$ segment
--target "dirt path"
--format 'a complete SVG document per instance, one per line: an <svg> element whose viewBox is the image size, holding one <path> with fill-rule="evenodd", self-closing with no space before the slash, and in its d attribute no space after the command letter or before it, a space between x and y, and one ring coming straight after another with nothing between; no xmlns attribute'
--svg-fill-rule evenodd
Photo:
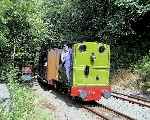
<svg viewBox="0 0 150 120"><path fill-rule="evenodd" d="M33 88L33 93L39 98L36 101L36 106L45 113L44 116L45 117L40 119L43 120L97 120L97 116L94 116L77 106L73 104L69 97L68 97L65 95L60 94L51 90L46 91L42 89L38 83L39 82L35 82L33 85L32 90Z"/></svg>

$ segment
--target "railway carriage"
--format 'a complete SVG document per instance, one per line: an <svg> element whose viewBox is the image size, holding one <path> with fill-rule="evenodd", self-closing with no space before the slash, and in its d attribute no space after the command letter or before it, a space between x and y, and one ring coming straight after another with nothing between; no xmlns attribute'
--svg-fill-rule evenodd
<svg viewBox="0 0 150 120"><path fill-rule="evenodd" d="M80 43L76 43L71 46L72 51L71 55L71 64L72 62L69 76L70 74L69 86L67 83L67 77L65 69L64 69L62 61L61 62L62 49L55 48L47 50L45 52L41 58L43 62L39 70L42 71L39 75L42 80L47 82L49 84L54 86L59 89L67 89L68 94L73 97L78 97L82 98L83 101L87 101L100 100L102 96L108 99L111 95L111 88L109 78L110 58L110 47L109 45L97 42L82 42ZM45 60L43 60L45 56L46 56Z"/></svg>

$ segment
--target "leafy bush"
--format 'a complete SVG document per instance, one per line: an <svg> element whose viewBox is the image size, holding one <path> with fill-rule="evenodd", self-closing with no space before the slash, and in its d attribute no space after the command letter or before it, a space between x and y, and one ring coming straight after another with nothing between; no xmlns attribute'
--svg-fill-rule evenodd
<svg viewBox="0 0 150 120"><path fill-rule="evenodd" d="M3 111L1 115L1 119L4 120L13 120L11 119L20 120L33 120L32 114L34 113L34 97L29 89L26 88L19 85L18 83L11 82L9 83L10 87L11 94L12 100L12 107L11 109L12 111L8 113Z"/></svg>
<svg viewBox="0 0 150 120"><path fill-rule="evenodd" d="M0 113L0 120L14 120L12 119L17 120L35 120L33 119L34 111L34 98L35 98L32 93L30 89L30 88L24 86L19 84L16 80L13 79L16 77L16 71L14 70L10 70L9 74L8 72L7 75L9 81L8 84L11 96L11 111L9 113L5 111L4 110L1 106Z"/></svg>
<svg viewBox="0 0 150 120"><path fill-rule="evenodd" d="M135 70L140 74L144 81L150 81L150 52L148 55L144 56L142 60L139 60L137 64L135 66Z"/></svg>
<svg viewBox="0 0 150 120"><path fill-rule="evenodd" d="M26 63L29 64L34 63L35 54L38 48L45 39L46 33L47 33L47 29L43 19L45 12L46 9L43 2L46 0L31 0L33 1L27 0L1 0L0 3L0 52L1 50L0 56L1 54L0 60L0 64L3 64L9 62L13 62L16 64Z"/></svg>
<svg viewBox="0 0 150 120"><path fill-rule="evenodd" d="M148 93L149 95L150 91L150 52L147 56L143 57L143 59L139 61L137 65L135 66L136 70L141 76L143 82L141 86L141 91L142 89L143 93Z"/></svg>
<svg viewBox="0 0 150 120"><path fill-rule="evenodd" d="M22 84L19 83L17 77L16 77L18 72L17 71L17 70L10 66L4 77L7 79L8 83L8 85L7 83L11 96L11 105L10 110L9 112L5 111L3 107L0 104L0 120L53 120L55 119L53 113L55 112L48 112L50 111L45 109L47 108L41 108L36 104L40 104L36 101L39 101L40 99L39 97L33 94L31 88L29 86Z"/></svg>

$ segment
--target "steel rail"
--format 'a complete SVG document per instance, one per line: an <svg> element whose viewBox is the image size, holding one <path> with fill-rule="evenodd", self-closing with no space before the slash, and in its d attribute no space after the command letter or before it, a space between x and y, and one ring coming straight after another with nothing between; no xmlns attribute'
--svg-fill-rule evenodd
<svg viewBox="0 0 150 120"><path fill-rule="evenodd" d="M144 102L150 102L150 100L148 100L145 98L140 96L129 94L131 95L127 95L122 93L115 92L111 92L117 94L118 94L129 97L135 99L140 100Z"/></svg>
<svg viewBox="0 0 150 120"><path fill-rule="evenodd" d="M101 114L95 111L94 110L87 107L83 105L80 105L85 109L86 109L91 112L102 118L106 120L111 120Z"/></svg>
<svg viewBox="0 0 150 120"><path fill-rule="evenodd" d="M150 108L150 101L140 98L136 98L132 96L123 94L122 93L112 92L112 94L111 94L113 97L127 101L138 104L138 105L143 106Z"/></svg>
<svg viewBox="0 0 150 120"><path fill-rule="evenodd" d="M143 97L135 95L130 94L129 96L133 98L135 98L142 101L147 102L149 102L150 104L150 100L147 99Z"/></svg>
<svg viewBox="0 0 150 120"><path fill-rule="evenodd" d="M130 120L134 120L136 119L132 118L129 116L120 112L113 109L105 106L101 104L100 103L101 106L113 112L118 114L119 115L124 117Z"/></svg>
<svg viewBox="0 0 150 120"><path fill-rule="evenodd" d="M134 120L136 119L132 118L131 117L124 114L111 108L105 106L101 104L97 103L99 106L105 109L110 111L111 112L112 112L116 115L120 115L118 116L123 117L129 120ZM103 116L105 115L99 114L101 113L94 110L93 109L82 105L83 108L86 109L91 112L106 120L111 120L113 119Z"/></svg>

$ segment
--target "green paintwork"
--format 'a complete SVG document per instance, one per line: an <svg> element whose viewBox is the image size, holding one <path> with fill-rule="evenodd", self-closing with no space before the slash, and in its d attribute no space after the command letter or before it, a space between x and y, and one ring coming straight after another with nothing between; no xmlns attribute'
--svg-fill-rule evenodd
<svg viewBox="0 0 150 120"><path fill-rule="evenodd" d="M73 61L73 86L87 86L85 85L92 86L108 86L109 84L109 77L110 59L110 46L105 44L94 42L85 42L81 43L78 43L74 45L73 50ZM95 53L96 57L94 64L91 63L90 59L91 53ZM86 51L82 52L79 51L79 46L82 44L86 45ZM90 66L89 67L89 75L87 76L85 76L84 71L86 65ZM99 48L100 46L104 46L106 48L104 52L100 53L99 52ZM96 80L96 76L100 77L99 78L99 80Z"/></svg>

